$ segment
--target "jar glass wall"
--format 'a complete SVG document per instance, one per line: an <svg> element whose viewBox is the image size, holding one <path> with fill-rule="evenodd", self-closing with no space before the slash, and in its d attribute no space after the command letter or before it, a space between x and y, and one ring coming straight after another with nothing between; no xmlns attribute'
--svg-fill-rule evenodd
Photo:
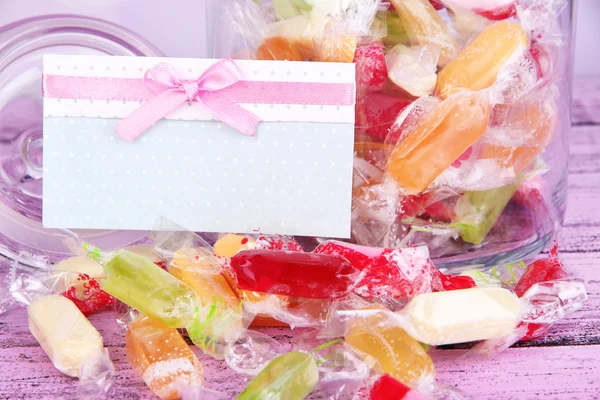
<svg viewBox="0 0 600 400"><path fill-rule="evenodd" d="M42 225L42 185L43 173L42 156L43 120L41 87L43 54L72 54L138 56L160 56L161 52L142 38L119 26L97 19L75 16L47 16L18 21L0 28L0 261L19 259L22 263L34 265L61 259L72 252L65 243L65 235L55 229L44 229ZM82 237L104 248L110 249L134 243L144 237L144 232L124 231L79 231Z"/></svg>
<svg viewBox="0 0 600 400"><path fill-rule="evenodd" d="M306 61L357 62L357 99L352 227L352 242L390 248L426 242L436 263L447 266L469 263L494 263L517 260L540 252L559 231L565 209L571 88L573 8L575 2L542 0L490 1L484 10L477 1L455 0L442 2L446 7L435 7L427 0L391 1L391 7L378 1L318 2L307 0L300 1L208 0L208 19L218 21L212 39L216 59L224 57Z"/></svg>

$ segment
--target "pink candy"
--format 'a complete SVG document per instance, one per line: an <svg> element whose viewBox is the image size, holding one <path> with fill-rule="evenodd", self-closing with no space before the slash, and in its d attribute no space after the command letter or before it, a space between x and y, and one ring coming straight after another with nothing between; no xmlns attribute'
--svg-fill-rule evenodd
<svg viewBox="0 0 600 400"><path fill-rule="evenodd" d="M384 89L388 73L382 44L375 43L365 46L361 46L356 49L354 62L356 63L356 69L358 88L359 92L365 91L370 92L380 91Z"/></svg>

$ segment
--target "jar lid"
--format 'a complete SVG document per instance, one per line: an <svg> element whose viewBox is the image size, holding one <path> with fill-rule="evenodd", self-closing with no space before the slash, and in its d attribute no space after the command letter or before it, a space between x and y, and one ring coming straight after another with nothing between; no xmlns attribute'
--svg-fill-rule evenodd
<svg viewBox="0 0 600 400"><path fill-rule="evenodd" d="M135 34L117 25L97 19L70 15L55 15L21 20L0 28L0 259L17 260L22 263L37 266L46 261L54 262L72 254L65 242L66 235L55 229L45 229L42 225L42 180L43 176L42 153L42 58L44 54L71 54L137 56L163 56L159 50ZM81 238L107 250L124 247L144 239L147 233L138 231L81 231L77 231Z"/></svg>

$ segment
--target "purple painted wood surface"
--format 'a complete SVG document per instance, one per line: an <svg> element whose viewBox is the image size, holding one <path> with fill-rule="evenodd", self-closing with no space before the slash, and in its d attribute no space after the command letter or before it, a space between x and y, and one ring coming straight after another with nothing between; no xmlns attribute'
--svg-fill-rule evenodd
<svg viewBox="0 0 600 400"><path fill-rule="evenodd" d="M576 81L574 96L574 125L571 136L571 154L568 205L561 243L562 256L568 268L585 281L590 295L589 301L582 310L554 326L549 335L542 340L531 343L520 343L499 356L489 359L457 359L465 351L436 349L431 352L438 370L438 381L457 387L478 399L600 399L600 201L600 83L600 79L588 79ZM74 399L77 388L76 380L63 375L55 369L28 330L25 310L20 309L0 317L0 399ZM153 395L130 368L125 357L124 342L110 311L91 316L91 322L101 331L118 373L115 383L109 394L110 399L153 399ZM207 387L227 392L233 398L247 382L246 378L237 375L222 362L215 361L205 356L200 356L205 368ZM291 330L271 328L266 331L282 342L290 343L296 335Z"/></svg>

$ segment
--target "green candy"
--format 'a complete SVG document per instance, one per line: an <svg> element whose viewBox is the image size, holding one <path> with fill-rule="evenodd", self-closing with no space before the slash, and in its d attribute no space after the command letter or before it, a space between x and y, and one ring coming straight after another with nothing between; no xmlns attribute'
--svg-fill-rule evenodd
<svg viewBox="0 0 600 400"><path fill-rule="evenodd" d="M292 0L273 0L272 3L277 18L282 19L287 19L292 18L300 14L298 9Z"/></svg>
<svg viewBox="0 0 600 400"><path fill-rule="evenodd" d="M149 317L171 328L183 328L188 326L193 322L195 310L199 303L199 299L190 287L161 268L145 257L129 251L119 251L104 264L104 277L101 282L101 288L117 299L138 310Z"/></svg>
<svg viewBox="0 0 600 400"><path fill-rule="evenodd" d="M319 373L317 365L312 355L299 352L290 352L274 359L254 378L237 398L237 400L302 400L310 393L318 382L319 378Z"/></svg>
<svg viewBox="0 0 600 400"><path fill-rule="evenodd" d="M477 191L465 193L458 201L456 207L456 217L452 225L458 228L461 236L462 240L468 243L481 244L514 194L518 189L520 181L515 184L501 187L484 191Z"/></svg>
<svg viewBox="0 0 600 400"><path fill-rule="evenodd" d="M401 19L397 13L390 11L382 15L378 14L376 18L384 18L387 29L387 35L382 39L384 46L390 48L395 46L399 44L409 45L408 36Z"/></svg>

